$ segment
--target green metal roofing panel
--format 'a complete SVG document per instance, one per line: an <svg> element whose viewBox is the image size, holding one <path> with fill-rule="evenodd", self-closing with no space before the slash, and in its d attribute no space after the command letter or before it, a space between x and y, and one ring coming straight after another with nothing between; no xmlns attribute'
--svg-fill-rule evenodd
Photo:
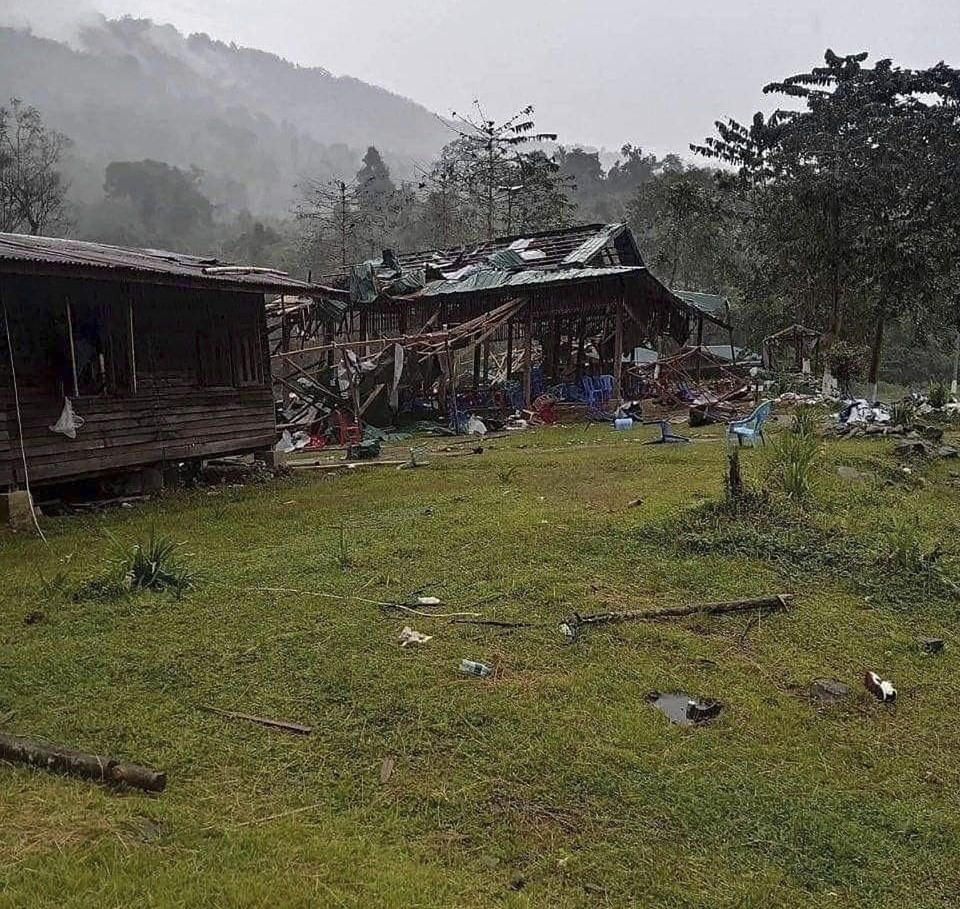
<svg viewBox="0 0 960 909"><path fill-rule="evenodd" d="M449 280L428 283L419 296L435 296L520 287L561 285L583 280L599 279L645 273L646 269L642 267L611 266L604 267L568 268L561 271L533 270L510 272L497 269L482 269L457 281Z"/></svg>

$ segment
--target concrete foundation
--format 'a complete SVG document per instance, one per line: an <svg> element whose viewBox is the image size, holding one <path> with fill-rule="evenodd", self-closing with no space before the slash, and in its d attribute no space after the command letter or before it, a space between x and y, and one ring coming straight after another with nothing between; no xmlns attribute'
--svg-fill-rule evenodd
<svg viewBox="0 0 960 909"><path fill-rule="evenodd" d="M29 529L33 527L33 519L31 513L31 498L29 492L22 490L17 490L5 493L0 493L0 526L6 525L17 530Z"/></svg>

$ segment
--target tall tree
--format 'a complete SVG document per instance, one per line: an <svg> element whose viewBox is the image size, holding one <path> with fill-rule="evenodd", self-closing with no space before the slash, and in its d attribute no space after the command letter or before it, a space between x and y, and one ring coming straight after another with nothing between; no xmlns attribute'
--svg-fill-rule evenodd
<svg viewBox="0 0 960 909"><path fill-rule="evenodd" d="M105 171L104 191L108 202L128 202L139 216L143 231L143 243L176 248L192 247L210 241L213 224L213 206L200 187L202 173L195 168L188 171L165 163L149 160L114 162L108 165Z"/></svg>
<svg viewBox="0 0 960 909"><path fill-rule="evenodd" d="M360 250L364 236L363 231L364 219L357 184L339 179L328 181L312 181L304 187L303 196L296 209L296 217L309 226L309 245L321 256L318 265L322 268L332 266L346 267L360 258Z"/></svg>
<svg viewBox="0 0 960 909"><path fill-rule="evenodd" d="M732 120L717 124L718 134L693 150L734 165L752 201L758 228L755 234L768 259L779 267L781 294L827 291L833 335L868 334L871 345L870 380L876 392L885 328L892 319L922 325L932 313L942 310L954 266L960 210L942 200L956 200L956 157L960 147L960 73L941 64L926 72L898 68L883 59L873 67L865 67L866 53L842 56L827 51L824 65L766 86L765 92L783 95L800 105L765 117L757 113L749 127ZM849 324L845 317L857 313L856 324Z"/></svg>
<svg viewBox="0 0 960 909"><path fill-rule="evenodd" d="M524 188L524 160L530 171L536 170L527 148L532 144L556 141L557 135L549 133L537 133L533 119L534 107L528 106L512 117L499 123L488 116L477 101L474 112L463 116L454 113L457 133L453 151L459 157L460 173L467 194L479 211L485 238L492 239L510 217L515 198ZM560 185L561 176L558 169L554 171L554 189ZM536 179L543 180L545 172L539 168Z"/></svg>
<svg viewBox="0 0 960 909"><path fill-rule="evenodd" d="M38 110L14 98L8 107L0 107L0 230L7 232L28 232L35 235L66 226L68 219L66 195L68 186L60 170L63 155L70 143L66 136L45 126Z"/></svg>

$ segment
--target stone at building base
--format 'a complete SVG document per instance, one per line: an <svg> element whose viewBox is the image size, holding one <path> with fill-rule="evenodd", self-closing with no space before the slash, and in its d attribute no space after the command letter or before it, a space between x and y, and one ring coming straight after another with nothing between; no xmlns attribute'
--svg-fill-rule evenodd
<svg viewBox="0 0 960 909"><path fill-rule="evenodd" d="M32 528L33 522L31 511L31 496L26 490L16 490L5 493L0 493L0 526L7 526L19 530Z"/></svg>
<svg viewBox="0 0 960 909"><path fill-rule="evenodd" d="M272 449L259 451L255 453L255 458L270 468L275 470L285 468L288 462L288 457L286 452L279 452Z"/></svg>

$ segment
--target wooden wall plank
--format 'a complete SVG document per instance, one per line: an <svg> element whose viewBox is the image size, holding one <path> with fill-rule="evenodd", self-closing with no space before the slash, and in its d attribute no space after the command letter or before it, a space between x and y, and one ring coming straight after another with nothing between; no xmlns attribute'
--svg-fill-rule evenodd
<svg viewBox="0 0 960 909"><path fill-rule="evenodd" d="M202 387L199 338L211 325L228 334L229 344L218 342L218 376L239 377L243 369L233 369L233 349L243 349L239 339L253 337L269 363L263 324L263 300L261 295L192 291L146 286L99 286L109 282L3 277L3 295L10 311L26 454L32 482L96 475L169 461L244 452L272 446L277 436L272 391L268 375L262 385L234 387ZM136 394L129 387L112 396L81 396L74 400L74 410L86 421L72 440L50 430L62 411L64 390L70 391L69 362L59 350L66 297L111 306L133 305L137 375ZM0 363L0 485L22 482L18 433L15 439L8 371Z"/></svg>

